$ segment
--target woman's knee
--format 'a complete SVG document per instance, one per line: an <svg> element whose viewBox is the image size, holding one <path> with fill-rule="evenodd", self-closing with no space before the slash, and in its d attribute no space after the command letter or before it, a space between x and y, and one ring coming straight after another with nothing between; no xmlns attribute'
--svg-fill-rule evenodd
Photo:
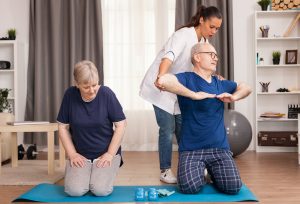
<svg viewBox="0 0 300 204"><path fill-rule="evenodd" d="M96 196L107 196L111 194L113 190L113 187L111 186L108 187L103 185L96 185L91 186L91 189L90 189L92 193Z"/></svg>
<svg viewBox="0 0 300 204"><path fill-rule="evenodd" d="M65 193L66 193L70 196L72 196L77 197L82 196L88 192L89 190L89 189L77 187L69 187L65 186Z"/></svg>

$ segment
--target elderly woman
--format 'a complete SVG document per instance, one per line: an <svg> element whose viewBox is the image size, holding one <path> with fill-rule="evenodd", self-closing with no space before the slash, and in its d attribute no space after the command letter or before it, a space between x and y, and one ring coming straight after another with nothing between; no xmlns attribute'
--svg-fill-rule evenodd
<svg viewBox="0 0 300 204"><path fill-rule="evenodd" d="M65 180L65 192L71 196L82 196L90 190L95 196L106 196L113 192L113 183L119 168L122 162L120 145L123 137L126 123L124 114L121 105L112 90L105 86L98 84L99 78L97 69L93 63L89 61L81 61L75 65L74 73L75 85L67 89L64 95L57 119L59 126L59 135L69 159L66 165Z"/></svg>

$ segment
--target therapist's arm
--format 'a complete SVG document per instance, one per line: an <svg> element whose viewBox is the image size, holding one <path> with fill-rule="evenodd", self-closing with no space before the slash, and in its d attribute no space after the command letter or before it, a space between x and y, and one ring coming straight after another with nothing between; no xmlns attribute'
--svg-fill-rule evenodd
<svg viewBox="0 0 300 204"><path fill-rule="evenodd" d="M169 69L171 66L173 62L169 59L167 58L163 58L161 62L159 67L159 71L155 82L154 83L157 88L161 90L165 90L164 86L159 82L159 78L167 73L168 73Z"/></svg>

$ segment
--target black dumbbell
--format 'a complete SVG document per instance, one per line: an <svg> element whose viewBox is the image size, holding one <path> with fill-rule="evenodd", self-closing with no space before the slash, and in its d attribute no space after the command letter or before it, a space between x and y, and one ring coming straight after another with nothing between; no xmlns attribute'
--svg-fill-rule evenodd
<svg viewBox="0 0 300 204"><path fill-rule="evenodd" d="M25 149L23 145L21 143L18 147L18 159L21 160L23 159L25 154L26 154L27 159L30 160L35 160L37 156L38 153L37 150L36 144L32 145L28 147L27 151L25 151Z"/></svg>
<svg viewBox="0 0 300 204"><path fill-rule="evenodd" d="M22 160L25 154L25 150L23 145L21 144L19 145L18 146L18 160Z"/></svg>

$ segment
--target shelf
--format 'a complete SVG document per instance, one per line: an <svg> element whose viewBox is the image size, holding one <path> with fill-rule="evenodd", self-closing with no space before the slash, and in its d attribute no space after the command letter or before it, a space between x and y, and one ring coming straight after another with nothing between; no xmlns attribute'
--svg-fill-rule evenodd
<svg viewBox="0 0 300 204"><path fill-rule="evenodd" d="M300 40L300 37L271 37L265 38L260 37L256 38L257 40L262 41L272 41L287 40Z"/></svg>
<svg viewBox="0 0 300 204"><path fill-rule="evenodd" d="M300 68L300 64L285 64L273 65L269 64L271 65L257 65L257 68Z"/></svg>
<svg viewBox="0 0 300 204"><path fill-rule="evenodd" d="M300 92L258 92L257 95L300 95Z"/></svg>
<svg viewBox="0 0 300 204"><path fill-rule="evenodd" d="M256 11L257 14L264 14L262 15L267 14L293 14L300 13L300 10L287 10L283 11L283 10L278 11L272 10L268 10L270 11Z"/></svg>
<svg viewBox="0 0 300 204"><path fill-rule="evenodd" d="M300 147L289 147L267 146L259 146L257 136L259 131L298 131L300 134L300 116L296 119L290 119L287 114L289 104L300 104L300 88L293 88L294 92L277 92L275 91L282 87L299 87L300 81L300 64L285 64L286 50L300 50L300 35L299 31L300 27L299 21L293 24L294 19L300 14L300 10L294 10L276 11L255 11L254 20L253 42L254 44L253 62L255 63L255 106L255 143L255 148L257 152L298 152L299 156L298 162L300 165ZM272 64L272 51L279 50L283 56L281 64L277 65ZM275 111L286 114L281 118L268 118L260 117L263 112ZM259 83L262 81L267 82L272 81L273 85L269 88L269 92L263 92ZM268 33L270 37L263 38L260 27L267 25L271 28ZM264 57L264 62L259 64L257 57ZM296 25L288 32L290 25ZM260 56L256 56L258 52ZM287 33L290 35L285 35Z"/></svg>
<svg viewBox="0 0 300 204"><path fill-rule="evenodd" d="M16 98L12 97L7 97L8 100L14 100Z"/></svg>
<svg viewBox="0 0 300 204"><path fill-rule="evenodd" d="M10 69L4 70L6 69L0 69L0 74L2 72L7 73L5 72L11 73L9 72L13 73L14 71L14 69Z"/></svg>
<svg viewBox="0 0 300 204"><path fill-rule="evenodd" d="M15 44L16 40L0 40L0 46L1 44L6 45L11 44Z"/></svg>
<svg viewBox="0 0 300 204"><path fill-rule="evenodd" d="M294 119L282 118L258 118L257 121L260 122L293 122L298 121L298 119Z"/></svg>

